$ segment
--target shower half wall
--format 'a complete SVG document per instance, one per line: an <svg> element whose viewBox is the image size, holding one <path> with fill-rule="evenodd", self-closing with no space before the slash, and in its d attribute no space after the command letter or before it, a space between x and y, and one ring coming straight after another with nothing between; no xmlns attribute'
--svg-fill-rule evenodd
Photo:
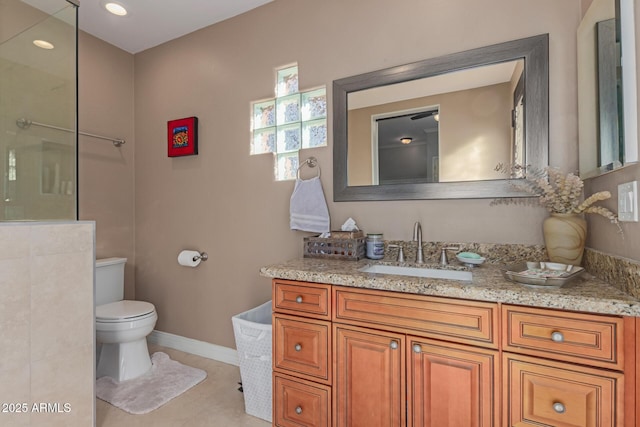
<svg viewBox="0 0 640 427"><path fill-rule="evenodd" d="M29 1L0 0L0 221L49 220L77 220L77 77L77 7L66 0Z"/></svg>

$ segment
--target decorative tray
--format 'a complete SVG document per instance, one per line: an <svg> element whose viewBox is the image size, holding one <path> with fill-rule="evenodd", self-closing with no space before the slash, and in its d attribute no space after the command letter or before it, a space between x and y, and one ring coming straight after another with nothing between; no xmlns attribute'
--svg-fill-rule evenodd
<svg viewBox="0 0 640 427"><path fill-rule="evenodd" d="M547 262L525 262L509 266L503 271L504 276L510 280L527 285L550 287L560 287L572 280L577 278L585 270L581 267L566 264Z"/></svg>

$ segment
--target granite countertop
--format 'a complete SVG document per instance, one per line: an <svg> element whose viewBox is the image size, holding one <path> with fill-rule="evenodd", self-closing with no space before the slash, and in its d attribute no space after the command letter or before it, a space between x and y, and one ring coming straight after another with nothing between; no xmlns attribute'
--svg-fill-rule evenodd
<svg viewBox="0 0 640 427"><path fill-rule="evenodd" d="M352 287L474 300L515 304L538 307L562 309L604 314L640 316L640 301L609 284L585 272L578 278L559 288L533 287L513 282L504 278L500 265L492 264L485 264L472 268L473 278L471 282L369 273L360 272L359 269L371 264L395 264L386 261L382 262L370 260L350 261L314 258L300 258L278 264L262 267L259 274L266 277L330 284ZM454 260L449 268L458 269L466 269ZM441 268L436 264L423 267Z"/></svg>

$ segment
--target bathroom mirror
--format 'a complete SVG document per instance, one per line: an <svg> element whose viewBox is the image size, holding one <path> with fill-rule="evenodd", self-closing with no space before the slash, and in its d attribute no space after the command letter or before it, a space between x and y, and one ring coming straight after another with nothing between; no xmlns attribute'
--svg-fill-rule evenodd
<svg viewBox="0 0 640 427"><path fill-rule="evenodd" d="M498 163L518 160L535 167L545 167L548 162L548 36L546 34L457 53L341 79L333 82L334 140L334 201L473 198L517 197L526 195L513 188L506 179L493 170ZM391 119L417 125L417 131L401 124L391 126L391 131L379 126ZM408 163L418 159L421 166L416 168ZM396 135L390 139L384 140L380 137L388 133Z"/></svg>
<svg viewBox="0 0 640 427"><path fill-rule="evenodd" d="M578 28L577 37L579 163L580 175L584 178L593 177L638 160L637 131L637 113L635 39L633 0L593 0Z"/></svg>

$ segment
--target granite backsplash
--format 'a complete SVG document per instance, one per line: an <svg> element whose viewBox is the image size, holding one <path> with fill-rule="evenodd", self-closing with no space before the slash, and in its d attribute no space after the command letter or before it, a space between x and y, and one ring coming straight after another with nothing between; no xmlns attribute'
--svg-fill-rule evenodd
<svg viewBox="0 0 640 427"><path fill-rule="evenodd" d="M586 248L583 258L583 267L591 274L598 278L607 282L626 293L635 298L640 299L640 262L626 258L610 255L590 248Z"/></svg>

